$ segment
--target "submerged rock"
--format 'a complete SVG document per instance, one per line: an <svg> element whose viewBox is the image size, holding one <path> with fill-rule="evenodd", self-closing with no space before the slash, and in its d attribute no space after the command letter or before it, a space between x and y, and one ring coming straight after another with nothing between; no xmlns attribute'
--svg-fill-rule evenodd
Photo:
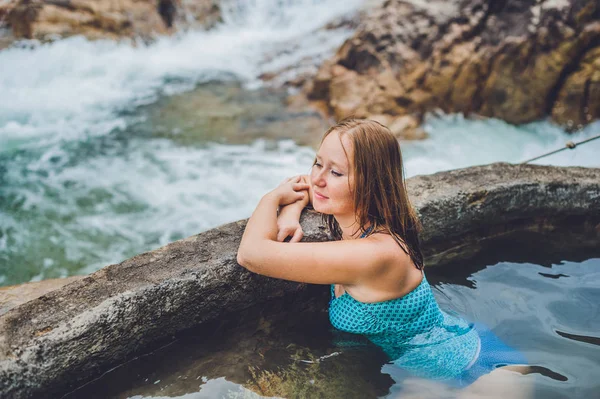
<svg viewBox="0 0 600 399"><path fill-rule="evenodd" d="M233 144L248 144L260 139L272 141L289 139L300 145L317 146L322 134L328 127L327 121L308 106L287 107L283 104L287 93L284 89L264 89L250 90L244 89L240 82L210 82L199 85L191 91L163 98L157 102L144 108L143 112L148 115L142 126L136 126L136 131L150 129L153 136L166 137L181 145L200 145L210 142Z"/></svg>
<svg viewBox="0 0 600 399"><path fill-rule="evenodd" d="M173 243L105 268L8 311L0 319L0 396L15 398L60 396L155 345L171 341L173 334L266 301L295 298L309 289L317 295L326 294L329 287L310 286L260 276L249 272L236 263L236 254L246 221L237 221ZM493 164L410 178L407 182L409 193L424 225L422 237L427 267L441 266L450 262L467 261L482 251L486 242L523 233L543 233L548 252L563 253L589 248L599 248L600 237L600 169L573 167L552 167L528 165ZM328 237L317 213L307 210L301 219L306 241L326 241ZM286 375L275 375L278 382ZM519 238L527 246L527 239Z"/></svg>
<svg viewBox="0 0 600 399"><path fill-rule="evenodd" d="M221 20L220 9L216 0L118 0L114 1L100 0L11 0L0 4L0 21L4 21L10 31L10 36L13 40L24 39L33 39L45 41L58 39L81 34L89 39L111 39L128 38L148 40L160 35L171 33L175 29L182 29L191 26L209 28Z"/></svg>
<svg viewBox="0 0 600 399"><path fill-rule="evenodd" d="M445 112L471 114L497 118L516 124L531 122L549 116L572 131L600 117L600 4L595 0L572 0L554 1L514 0L503 1L487 0L446 1L388 0L368 15L351 38L345 42L334 57L323 64L316 76L303 87L307 97L314 101L325 101L330 112L337 120L348 116L367 117L384 114L392 118L410 115L420 120L426 112L439 109Z"/></svg>

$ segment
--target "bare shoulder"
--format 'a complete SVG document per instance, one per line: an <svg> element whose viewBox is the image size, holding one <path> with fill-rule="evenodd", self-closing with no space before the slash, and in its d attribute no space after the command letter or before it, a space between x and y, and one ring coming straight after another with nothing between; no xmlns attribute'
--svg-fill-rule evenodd
<svg viewBox="0 0 600 399"><path fill-rule="evenodd" d="M410 257L400 246L396 240L389 234L385 233L377 233L360 240L371 243L374 249L377 248L377 255L382 263L388 265L396 265L408 262L412 264Z"/></svg>
<svg viewBox="0 0 600 399"><path fill-rule="evenodd" d="M391 235L383 233L378 233L361 240L366 242L369 241L374 245L373 251L377 253L379 267L372 269L377 272L370 274L368 279L365 279L358 284L345 286L350 293L354 298L363 302L378 302L392 299L400 297L411 291L420 284L422 277L421 271L415 267L413 262L409 255L405 252Z"/></svg>

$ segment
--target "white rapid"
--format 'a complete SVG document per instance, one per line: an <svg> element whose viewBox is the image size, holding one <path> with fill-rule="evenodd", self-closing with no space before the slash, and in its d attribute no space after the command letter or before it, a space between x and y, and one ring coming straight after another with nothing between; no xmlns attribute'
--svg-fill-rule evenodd
<svg viewBox="0 0 600 399"><path fill-rule="evenodd" d="M406 160L405 170L408 176L433 173L439 171L495 162L520 163L557 149L564 148L568 141L578 142L600 134L600 122L595 122L576 134L567 134L562 128L547 122L537 122L517 127L496 119L480 120L469 120L459 115L429 117L424 127L430 135L429 140L407 143L403 146ZM533 164L564 166L600 167L600 139L583 144L572 150L566 150L533 162Z"/></svg>
<svg viewBox="0 0 600 399"><path fill-rule="evenodd" d="M250 89L260 86L260 73L299 65L302 59L328 57L351 33L347 29L319 30L325 23L360 8L362 1L259 0L224 2L224 23L211 32L190 32L178 37L162 39L147 47L109 42L90 42L78 37L49 44L15 47L0 52L0 249L0 285L92 272L103 266L230 221L249 216L259 197L289 175L308 172L314 151L285 140L276 144L260 140L251 145L229 145L206 143L184 146L168 139L138 134L131 125L144 117L139 108L175 93L194 89L198 83L210 80L238 80ZM425 126L431 136L427 141L403 144L408 176L497 161L517 162L564 145L564 141L591 136L600 126L594 125L573 137L545 122L516 128L498 121L470 121L457 117L431 118ZM573 152L553 156L539 162L566 165L600 166L600 143L593 142Z"/></svg>
<svg viewBox="0 0 600 399"><path fill-rule="evenodd" d="M120 111L155 101L158 96L191 89L199 82L229 74L249 85L257 84L257 78L262 72L292 66L305 57L318 57L330 54L351 33L343 29L324 31L318 30L327 22L352 12L361 4L361 0L283 0L225 1L223 15L224 23L210 32L190 32L177 37L166 37L149 46L136 46L108 41L90 42L78 36L50 44L15 47L0 52L0 146L5 147L16 147L32 139L46 143L61 139L76 140L88 135L102 135L119 126L122 121L116 114Z"/></svg>

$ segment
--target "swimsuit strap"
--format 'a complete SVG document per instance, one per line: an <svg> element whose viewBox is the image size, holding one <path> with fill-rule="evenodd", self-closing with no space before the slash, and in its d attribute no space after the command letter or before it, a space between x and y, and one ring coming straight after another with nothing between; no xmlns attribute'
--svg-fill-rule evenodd
<svg viewBox="0 0 600 399"><path fill-rule="evenodd" d="M371 226L363 232L359 238L364 238L370 233L373 228L373 226Z"/></svg>

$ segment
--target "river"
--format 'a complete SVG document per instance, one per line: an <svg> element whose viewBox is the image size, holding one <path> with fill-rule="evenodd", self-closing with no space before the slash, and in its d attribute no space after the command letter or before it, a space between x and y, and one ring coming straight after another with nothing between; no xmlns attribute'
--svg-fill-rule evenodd
<svg viewBox="0 0 600 399"><path fill-rule="evenodd" d="M228 222L248 217L261 196L288 176L308 172L315 150L293 138L307 131L303 124L286 139L260 138L260 131L279 128L285 113L282 94L264 87L260 74L287 68L289 74L298 74L329 57L352 32L349 28L321 29L327 23L356 12L362 1L257 0L225 2L223 23L209 32L188 32L144 46L102 41L92 43L78 36L48 44L24 43L0 52L0 286L93 272L104 266ZM515 127L498 120L469 120L457 115L430 115L424 126L430 137L424 141L402 143L407 176L499 161L518 162L563 146L567 140L579 141L600 132L599 122L572 136L546 121ZM600 166L600 140L544 159L536 163L557 165ZM236 128L254 133L239 138ZM319 138L321 130L310 134ZM189 109L181 113L182 103Z"/></svg>

